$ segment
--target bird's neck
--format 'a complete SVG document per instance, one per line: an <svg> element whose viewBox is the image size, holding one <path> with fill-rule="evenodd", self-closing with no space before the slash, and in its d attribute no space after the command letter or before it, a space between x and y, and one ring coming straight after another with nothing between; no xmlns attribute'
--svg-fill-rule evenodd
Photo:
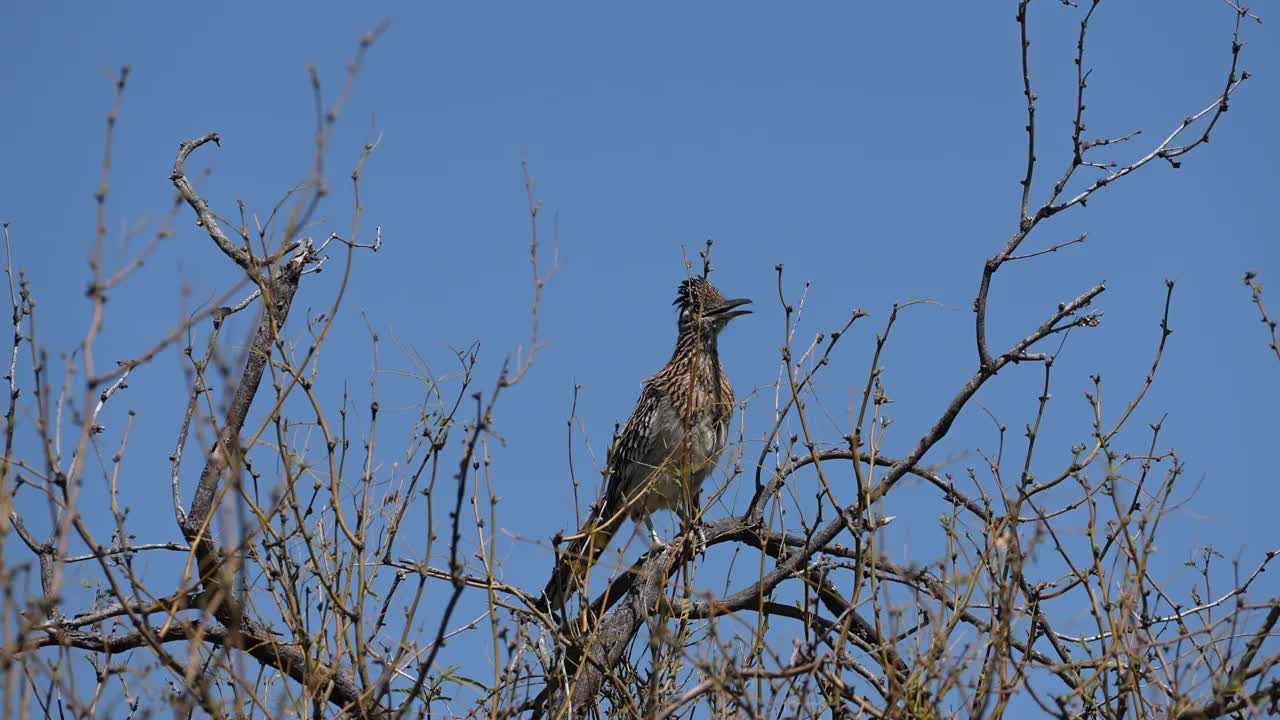
<svg viewBox="0 0 1280 720"><path fill-rule="evenodd" d="M682 358L687 358L689 362L699 365L705 365L709 368L719 368L717 333L696 328L681 328L673 354L672 361L674 362Z"/></svg>
<svg viewBox="0 0 1280 720"><path fill-rule="evenodd" d="M687 383L698 391L711 404L733 403L731 392L725 397L727 384L719 358L716 333L694 328L682 328L670 363L678 378L677 382Z"/></svg>

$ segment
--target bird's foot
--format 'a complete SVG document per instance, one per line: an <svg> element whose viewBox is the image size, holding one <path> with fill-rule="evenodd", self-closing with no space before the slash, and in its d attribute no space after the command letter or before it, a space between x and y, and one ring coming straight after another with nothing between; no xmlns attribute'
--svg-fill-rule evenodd
<svg viewBox="0 0 1280 720"><path fill-rule="evenodd" d="M665 547L666 543L660 537L653 526L650 524L648 528L650 541L650 552L655 553Z"/></svg>
<svg viewBox="0 0 1280 720"><path fill-rule="evenodd" d="M691 536L693 544L693 550L695 555L705 560L705 555L708 544L708 537L702 524L696 524L691 530Z"/></svg>

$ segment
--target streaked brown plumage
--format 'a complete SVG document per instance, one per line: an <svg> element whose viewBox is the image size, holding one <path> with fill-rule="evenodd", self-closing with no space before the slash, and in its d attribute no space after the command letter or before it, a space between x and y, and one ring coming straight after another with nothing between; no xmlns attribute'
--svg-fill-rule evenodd
<svg viewBox="0 0 1280 720"><path fill-rule="evenodd" d="M675 303L679 308L678 336L675 349L669 363L646 381L637 404L611 451L609 478L604 495L591 511L579 532L571 537L543 593L544 601L554 608L562 606L568 593L590 570L627 517L644 521L653 534L650 513L662 509L675 509L687 523L696 521L702 482L716 466L725 445L735 398L718 356L717 337L732 318L751 312L739 307L751 301L743 299L728 300L703 278L691 278L680 284Z"/></svg>

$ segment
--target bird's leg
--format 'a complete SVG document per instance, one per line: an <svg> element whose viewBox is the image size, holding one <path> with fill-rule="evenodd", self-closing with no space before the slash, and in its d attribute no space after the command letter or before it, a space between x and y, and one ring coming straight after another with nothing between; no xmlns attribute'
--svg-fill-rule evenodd
<svg viewBox="0 0 1280 720"><path fill-rule="evenodd" d="M651 544L651 551L656 550L664 546L665 544L661 539L656 530L650 515L645 515L644 522L649 533Z"/></svg>
<svg viewBox="0 0 1280 720"><path fill-rule="evenodd" d="M689 512L681 514L684 525L684 532L691 533L693 545L694 554L705 558L705 553L708 543L708 538L701 522L700 496L689 497Z"/></svg>

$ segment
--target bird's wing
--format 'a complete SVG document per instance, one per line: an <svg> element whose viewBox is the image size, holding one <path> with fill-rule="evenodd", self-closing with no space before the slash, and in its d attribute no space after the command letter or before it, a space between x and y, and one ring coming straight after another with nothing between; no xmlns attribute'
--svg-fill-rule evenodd
<svg viewBox="0 0 1280 720"><path fill-rule="evenodd" d="M686 425L681 414L669 395L657 389L654 384L647 382L633 412L619 437L611 459L610 479L601 504L601 517L630 514L633 508L622 506L638 488L649 479L653 471L668 462L672 454L684 440Z"/></svg>
<svg viewBox="0 0 1280 720"><path fill-rule="evenodd" d="M633 508L625 502L638 485L647 481L653 468L662 465L683 437L684 425L668 397L650 384L646 384L633 412L611 452L609 479L604 496L593 506L582 526L566 547L544 590L543 597L550 608L560 608L574 587L578 587L602 554Z"/></svg>

